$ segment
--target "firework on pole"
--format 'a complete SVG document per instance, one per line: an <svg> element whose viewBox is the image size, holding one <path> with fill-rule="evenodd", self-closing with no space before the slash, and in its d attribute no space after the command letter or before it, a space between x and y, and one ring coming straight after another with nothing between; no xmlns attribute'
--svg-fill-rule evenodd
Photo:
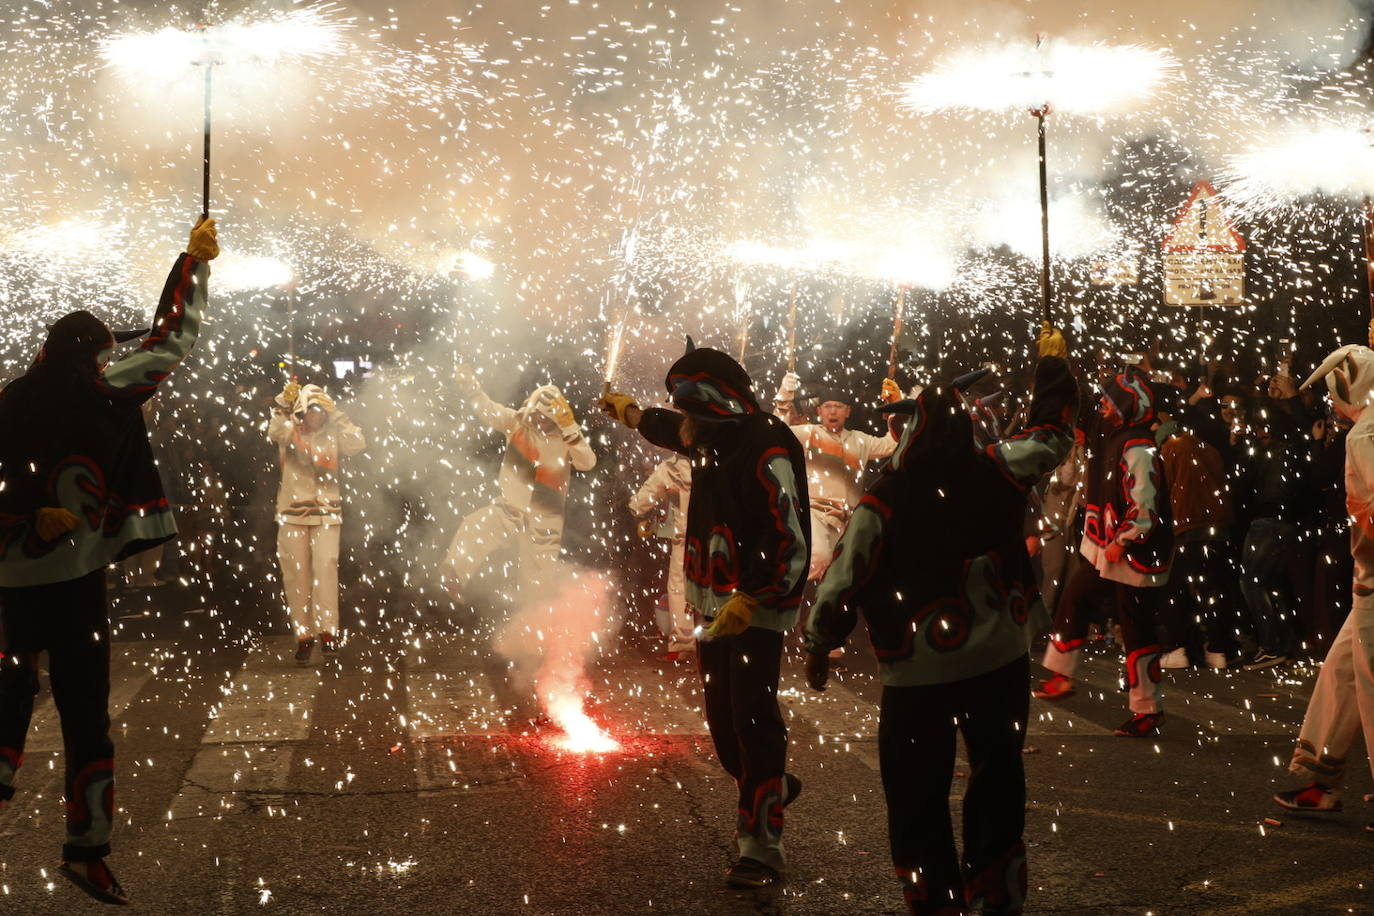
<svg viewBox="0 0 1374 916"><path fill-rule="evenodd" d="M134 82L173 83L186 78L189 71L202 70L204 86L201 217L209 216L211 177L211 140L213 73L215 66L253 67L269 69L291 61L307 61L342 55L347 48L343 35L350 22L340 17L331 3L267 15L254 21L246 16L211 26L203 14L193 28L186 30L169 27L154 31L132 31L114 35L102 41L101 54L107 64Z"/></svg>
<svg viewBox="0 0 1374 916"><path fill-rule="evenodd" d="M1034 45L1007 44L978 48L955 53L906 86L902 99L906 107L919 114L959 110L987 113L1028 111L1037 121L1038 171L1042 233L1040 286L1042 318L1051 322L1052 288L1050 266L1049 210L1045 120L1051 111L1100 119L1127 111L1174 75L1179 63L1166 52L1137 45L1112 46L1104 44L1076 45L1037 35Z"/></svg>
<svg viewBox="0 0 1374 916"><path fill-rule="evenodd" d="M1319 124L1292 128L1289 135L1229 158L1219 177L1220 193L1243 217L1277 223L1290 222L1308 208L1314 198L1332 199L1359 207L1363 225L1363 247L1371 315L1374 319L1374 196L1374 137L1367 121L1350 124Z"/></svg>

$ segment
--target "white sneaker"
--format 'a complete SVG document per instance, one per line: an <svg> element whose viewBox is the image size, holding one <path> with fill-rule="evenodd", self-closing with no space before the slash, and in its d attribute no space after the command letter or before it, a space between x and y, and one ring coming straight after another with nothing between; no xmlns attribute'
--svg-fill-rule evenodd
<svg viewBox="0 0 1374 916"><path fill-rule="evenodd" d="M1223 670L1227 668L1226 654L1218 652L1204 651L1205 661L1208 668L1218 670Z"/></svg>
<svg viewBox="0 0 1374 916"><path fill-rule="evenodd" d="M1166 669L1184 669L1189 667L1189 663L1186 648L1180 647L1162 655L1160 659L1160 667Z"/></svg>

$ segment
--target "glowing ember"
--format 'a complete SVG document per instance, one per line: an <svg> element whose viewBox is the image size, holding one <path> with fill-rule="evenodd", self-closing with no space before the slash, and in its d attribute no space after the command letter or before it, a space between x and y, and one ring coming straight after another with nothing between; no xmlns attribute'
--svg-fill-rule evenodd
<svg viewBox="0 0 1374 916"><path fill-rule="evenodd" d="M566 733L554 742L559 748L578 753L607 753L619 750L621 745L592 720L587 714L581 696L568 694L554 695L544 694L543 699L551 719Z"/></svg>

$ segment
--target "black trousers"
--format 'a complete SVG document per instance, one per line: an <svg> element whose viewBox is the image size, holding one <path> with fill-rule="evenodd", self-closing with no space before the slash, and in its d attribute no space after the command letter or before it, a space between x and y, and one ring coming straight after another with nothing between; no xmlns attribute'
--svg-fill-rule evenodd
<svg viewBox="0 0 1374 916"><path fill-rule="evenodd" d="M1155 625L1159 588L1130 586L1102 578L1091 564L1085 562L1076 569L1066 585L1057 605L1054 617L1054 631L1062 643L1076 647L1085 639L1096 608L1105 600L1114 597L1125 650L1130 653L1145 647L1157 647L1158 640Z"/></svg>
<svg viewBox="0 0 1374 916"><path fill-rule="evenodd" d="M707 722L719 760L738 785L738 822L736 834L742 857L752 858L780 871L784 866L782 843L784 788L783 781L787 750L787 730L778 705L777 694L784 637L781 632L751 626L742 633L699 642L698 653Z"/></svg>
<svg viewBox="0 0 1374 916"><path fill-rule="evenodd" d="M1237 634L1242 624L1242 599L1229 545L1226 541L1199 541L1179 540L1175 545L1160 615L1160 621L1168 648L1185 647L1194 656L1199 655L1197 624L1201 623L1206 635L1206 648L1230 656L1237 652Z"/></svg>
<svg viewBox="0 0 1374 916"><path fill-rule="evenodd" d="M107 856L113 819L114 749L109 734L108 700L110 685L109 629L103 569L76 579L46 585L0 589L0 618L3 622L0 668L0 801L14 796L14 776L21 763L38 685L38 654L48 652L51 691L60 717L65 752L66 838L62 856L69 861L89 861Z"/></svg>
<svg viewBox="0 0 1374 916"><path fill-rule="evenodd" d="M960 681L929 686L883 687L879 739L882 782L886 798L892 859L912 914L961 914L981 905L983 913L1021 914L1027 887L1024 831L1026 794L1022 752L1029 710L1029 658L1025 655L996 670ZM948 797L954 770L957 733L963 733L970 769L963 805L964 857L957 854Z"/></svg>

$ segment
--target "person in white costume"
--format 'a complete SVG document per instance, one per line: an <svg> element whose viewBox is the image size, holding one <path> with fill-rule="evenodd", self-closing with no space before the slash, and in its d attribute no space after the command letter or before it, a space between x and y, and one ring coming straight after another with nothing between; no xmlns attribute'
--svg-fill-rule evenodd
<svg viewBox="0 0 1374 916"><path fill-rule="evenodd" d="M589 471L596 466L596 456L576 420L569 403L556 386L546 385L535 389L518 410L495 403L484 393L471 369L461 366L455 376L476 417L508 439L498 479L501 494L496 502L466 515L452 539L440 573L450 593L458 598L494 551L515 539L519 546L522 571L532 575L554 564L560 552L564 522L564 507L572 470Z"/></svg>
<svg viewBox="0 0 1374 916"><path fill-rule="evenodd" d="M691 464L685 456L673 455L658 465L630 500L629 509L639 522L641 536L649 537L658 531L671 541L671 549L667 580L668 620L659 624L668 640L668 660L675 661L682 654L695 652L696 644L693 618L686 608L684 559L685 527L691 487ZM676 501L662 525L655 525L652 514L659 505L675 497Z"/></svg>
<svg viewBox="0 0 1374 916"><path fill-rule="evenodd" d="M326 658L336 652L339 623L338 568L342 519L342 494L340 486L340 459L357 454L367 445L361 431L318 385L300 385L292 380L277 397L266 435L278 448L282 475L277 497L278 551L290 622L298 641L296 660L299 664L309 664L317 638Z"/></svg>
<svg viewBox="0 0 1374 916"><path fill-rule="evenodd" d="M1313 691L1288 770L1311 781L1307 785L1276 794L1274 800L1288 809L1318 812L1341 811L1340 789L1349 752L1362 731L1371 765L1374 769L1374 410L1367 409L1374 400L1374 349L1348 344L1329 355L1303 385L1305 389L1324 378L1336 411L1354 423L1346 441L1345 487L1354 568L1352 608L1325 659ZM1365 827L1374 833L1374 822Z"/></svg>
<svg viewBox="0 0 1374 916"><path fill-rule="evenodd" d="M808 579L819 582L831 563L836 545L864 493L863 474L868 463L887 458L895 451L897 440L890 434L882 437L845 427L851 413L850 398L836 391L822 390L818 407L819 423L803 423L793 404L802 382L796 374L789 372L783 376L775 401L775 413L788 422L805 449L810 504L812 543ZM902 399L902 393L893 380L885 379L881 399L890 402Z"/></svg>

